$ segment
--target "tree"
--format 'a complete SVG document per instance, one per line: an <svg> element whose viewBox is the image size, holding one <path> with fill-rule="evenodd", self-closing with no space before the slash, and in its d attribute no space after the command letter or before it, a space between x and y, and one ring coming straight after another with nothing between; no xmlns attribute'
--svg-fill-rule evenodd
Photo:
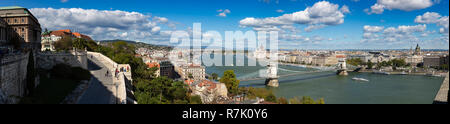
<svg viewBox="0 0 450 124"><path fill-rule="evenodd" d="M201 97L197 95L193 96L191 96L189 102L190 100L190 104L202 104Z"/></svg>
<svg viewBox="0 0 450 124"><path fill-rule="evenodd" d="M193 79L194 78L192 73L188 73L188 77L189 79Z"/></svg>
<svg viewBox="0 0 450 124"><path fill-rule="evenodd" d="M73 42L73 47L78 48L76 49L81 49L82 50L88 47L88 41L82 38L76 38Z"/></svg>
<svg viewBox="0 0 450 124"><path fill-rule="evenodd" d="M278 103L281 104L288 104L288 102L286 98L282 97L281 96L278 100Z"/></svg>
<svg viewBox="0 0 450 124"><path fill-rule="evenodd" d="M218 78L218 74L216 73L212 73L211 75L213 80L217 80Z"/></svg>
<svg viewBox="0 0 450 124"><path fill-rule="evenodd" d="M374 65L374 63L373 63L369 60L367 64L368 68L368 69L372 69Z"/></svg>
<svg viewBox="0 0 450 124"><path fill-rule="evenodd" d="M65 36L54 44L56 50L59 51L65 51L73 49L73 39L71 37Z"/></svg>
<svg viewBox="0 0 450 124"><path fill-rule="evenodd" d="M237 80L236 76L233 70L228 70L226 71L225 71L223 76L220 80L219 82L224 83L227 87L228 91L230 94L234 94L238 93L238 89L240 82L241 81Z"/></svg>

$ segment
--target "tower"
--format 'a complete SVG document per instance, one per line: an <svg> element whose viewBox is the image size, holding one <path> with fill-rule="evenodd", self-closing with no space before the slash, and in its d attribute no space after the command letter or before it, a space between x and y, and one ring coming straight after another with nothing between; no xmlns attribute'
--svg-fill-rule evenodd
<svg viewBox="0 0 450 124"><path fill-rule="evenodd" d="M421 55L421 49L418 43L416 47L413 55Z"/></svg>
<svg viewBox="0 0 450 124"><path fill-rule="evenodd" d="M336 55L336 58L338 58L338 66L337 75L347 76L348 74L347 70L346 57L345 55Z"/></svg>
<svg viewBox="0 0 450 124"><path fill-rule="evenodd" d="M269 63L267 67L267 78L265 82L266 85L272 87L279 87L279 83L277 73L278 68L276 63L270 62Z"/></svg>

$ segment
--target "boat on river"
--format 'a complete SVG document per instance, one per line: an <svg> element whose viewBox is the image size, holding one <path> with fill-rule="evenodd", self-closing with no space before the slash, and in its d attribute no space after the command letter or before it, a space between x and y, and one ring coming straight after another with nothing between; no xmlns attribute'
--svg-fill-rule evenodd
<svg viewBox="0 0 450 124"><path fill-rule="evenodd" d="M362 78L358 78L354 77L353 79L352 77L352 80L361 81L369 82L369 80Z"/></svg>

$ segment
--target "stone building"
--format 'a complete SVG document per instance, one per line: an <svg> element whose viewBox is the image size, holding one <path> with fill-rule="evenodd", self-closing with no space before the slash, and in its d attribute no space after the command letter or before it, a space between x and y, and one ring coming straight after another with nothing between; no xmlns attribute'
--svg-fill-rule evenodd
<svg viewBox="0 0 450 124"><path fill-rule="evenodd" d="M194 65L193 64L186 66L181 66L183 67L179 68L178 72L180 75L182 79L187 79L191 78L189 76L191 75L193 80L198 81L204 80L206 79L205 76L206 72L205 71L205 67L198 65Z"/></svg>
<svg viewBox="0 0 450 124"><path fill-rule="evenodd" d="M148 68L152 68L155 67L159 69L155 72L155 76L158 77L163 76L173 79L175 78L175 74L174 65L169 61L162 61L158 62L150 62L146 63L148 67Z"/></svg>
<svg viewBox="0 0 450 124"><path fill-rule="evenodd" d="M440 62L441 57L437 56L428 56L430 57L425 57L423 58L424 64L422 64L426 67L439 67L440 65L441 60Z"/></svg>
<svg viewBox="0 0 450 124"><path fill-rule="evenodd" d="M449 65L448 64L448 62L449 56L447 55L443 55L445 56L434 56L424 57L423 59L423 63L424 67L438 68L444 65L445 64Z"/></svg>
<svg viewBox="0 0 450 124"><path fill-rule="evenodd" d="M159 63L160 66L159 71L160 75L159 73L160 76L165 76L169 78L173 78L172 79L175 77L174 72L174 65L169 61L163 61Z"/></svg>
<svg viewBox="0 0 450 124"><path fill-rule="evenodd" d="M0 19L0 47L5 45L2 44L6 44L7 40L7 26L8 26L6 22L4 20Z"/></svg>
<svg viewBox="0 0 450 124"><path fill-rule="evenodd" d="M15 6L11 6L9 7L0 7L0 18L4 20L8 25L8 26L16 32L20 37L22 39L27 43L25 47L29 47L33 49L39 49L41 46L41 34L42 30L40 25L38 21L32 14L28 9L21 7Z"/></svg>
<svg viewBox="0 0 450 124"><path fill-rule="evenodd" d="M228 93L226 85L223 83L214 82L209 80L200 80L202 81L197 81L189 85L190 90L192 91L191 95L193 96L197 95L200 96L202 103L207 104L215 104L220 102L220 98L226 98L228 97Z"/></svg>
<svg viewBox="0 0 450 124"><path fill-rule="evenodd" d="M418 55L418 56L422 55L421 48L418 43L413 54L414 55Z"/></svg>
<svg viewBox="0 0 450 124"><path fill-rule="evenodd" d="M313 56L312 63L313 65L326 66L334 65L338 64L338 58L337 60L336 55L322 55L314 57Z"/></svg>
<svg viewBox="0 0 450 124"><path fill-rule="evenodd" d="M41 40L42 38L42 45L41 50L44 51L54 51L56 50L54 46L55 43L60 40L64 37L79 38L81 38L87 40L91 40L93 39L88 36L77 32L73 32L69 29L65 29L63 30L59 30L47 32L45 33L47 34L43 34Z"/></svg>

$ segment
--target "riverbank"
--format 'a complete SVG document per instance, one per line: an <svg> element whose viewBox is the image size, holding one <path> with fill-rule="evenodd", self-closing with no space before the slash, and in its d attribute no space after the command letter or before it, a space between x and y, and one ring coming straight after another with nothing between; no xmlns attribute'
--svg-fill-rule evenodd
<svg viewBox="0 0 450 124"><path fill-rule="evenodd" d="M388 75L409 75L424 76L428 76L441 77L445 77L447 73L437 73L433 75L428 74L430 73L422 72L408 72L392 71L382 71L388 73L390 74ZM374 73L374 70L362 70L360 71L357 72L364 73Z"/></svg>

